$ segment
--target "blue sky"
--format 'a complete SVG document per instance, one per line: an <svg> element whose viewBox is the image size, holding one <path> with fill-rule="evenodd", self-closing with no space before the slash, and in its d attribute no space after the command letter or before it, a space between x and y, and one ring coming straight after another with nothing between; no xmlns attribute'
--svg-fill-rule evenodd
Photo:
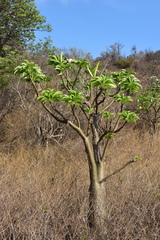
<svg viewBox="0 0 160 240"><path fill-rule="evenodd" d="M123 44L122 54L128 56L131 52L132 45L136 45L138 51L149 49L153 51L160 50L160 0L35 0L35 3L41 14L47 18L47 23L50 23L53 29L52 33L47 33L43 32L37 33L37 38L41 39L45 36L50 36L53 41L53 45L59 48L63 48L76 47L90 53L95 58L99 56L101 52L106 50L107 47L117 42Z"/></svg>

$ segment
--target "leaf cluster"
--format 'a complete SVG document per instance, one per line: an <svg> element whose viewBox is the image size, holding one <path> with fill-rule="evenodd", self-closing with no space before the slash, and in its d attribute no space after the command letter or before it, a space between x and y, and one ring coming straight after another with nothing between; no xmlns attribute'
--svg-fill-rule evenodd
<svg viewBox="0 0 160 240"><path fill-rule="evenodd" d="M0 19L3 19L3 21L0 21L0 56L4 56L6 55L4 47L9 46L15 49L19 48L20 49L24 49L28 43L28 41L35 39L35 31L43 30L44 31L48 31L48 32L52 30L50 25L46 23L46 19L45 17L40 15L40 12L35 5L34 0L18 0L14 1L6 0L1 0L0 3Z"/></svg>
<svg viewBox="0 0 160 240"><path fill-rule="evenodd" d="M58 71L59 75L62 75L66 70L71 69L71 62L66 59L65 60L62 56L62 52L60 55L51 55L48 60L48 64L51 65L53 65L55 70Z"/></svg>
<svg viewBox="0 0 160 240"><path fill-rule="evenodd" d="M136 120L139 119L138 115L136 113L125 110L123 110L120 114L119 112L120 119L122 119L126 121L127 122L131 122L136 123Z"/></svg>
<svg viewBox="0 0 160 240"><path fill-rule="evenodd" d="M100 75L102 76L97 76L91 79L91 81L93 88L98 87L100 89L106 90L114 88L116 88L116 84L114 83L114 79L112 77L108 77L104 75Z"/></svg>
<svg viewBox="0 0 160 240"><path fill-rule="evenodd" d="M42 91L40 96L37 98L40 102L44 103L49 102L49 103L53 102L57 102L61 101L62 102L66 102L67 104L67 106L75 106L81 107L82 105L82 100L85 99L83 95L83 92L77 92L74 90L69 90L68 94L64 94L60 91L56 91L52 89L47 89Z"/></svg>
<svg viewBox="0 0 160 240"><path fill-rule="evenodd" d="M119 72L115 72L109 73L105 72L99 73L98 66L99 68L99 63L93 66L85 59L71 59L63 58L62 52L60 55L54 55L49 57L48 64L53 66L58 73L61 83L59 91L50 88L38 93L38 100L43 103L52 103L57 102L66 103L66 107L71 107L71 112L79 126L80 124L79 118L76 113L76 109L79 108L79 110L85 117L88 123L88 131L97 117L103 118L110 127L108 131L101 129L102 136L99 138L101 139L105 136L111 134L113 137L113 133L119 130L128 122L133 122L135 123L138 118L136 113L124 110L124 105L132 102L131 93L136 93L141 87L138 79L134 76L133 72L127 71L123 69ZM22 80L35 84L42 81L47 81L48 78L42 72L38 65L27 60L15 69L15 74L19 74ZM58 114L65 119L64 115L57 110ZM118 112L114 111L114 106L117 106ZM120 126L119 123L122 119L122 123ZM114 124L110 124L113 120ZM54 103L54 108L57 106ZM96 123L96 129L98 124Z"/></svg>
<svg viewBox="0 0 160 240"><path fill-rule="evenodd" d="M22 80L28 82L32 82L30 81L37 82L42 82L40 81L46 82L50 80L50 77L49 77L42 73L42 71L38 65L33 62L29 62L28 60L25 60L22 64L16 67L14 72L16 76L17 75L20 75L21 79Z"/></svg>
<svg viewBox="0 0 160 240"><path fill-rule="evenodd" d="M21 63L20 62L24 61L24 56L21 52L17 51L11 51L9 47L6 47L5 49L7 53L7 56L5 57L0 57L0 89L6 87L15 77L13 73L14 73L14 70L17 65Z"/></svg>
<svg viewBox="0 0 160 240"><path fill-rule="evenodd" d="M160 111L160 79L158 79L156 78L152 84L147 90L143 92L139 95L138 96L138 100L139 104L138 105L139 109L143 109L148 111L154 108L156 112L157 110Z"/></svg>
<svg viewBox="0 0 160 240"><path fill-rule="evenodd" d="M136 78L134 74L136 73L132 71L128 71L124 69L122 69L121 72L114 72L113 71L112 76L114 80L119 86L121 91L127 92L129 94L133 93L137 93L142 86L141 85L139 79Z"/></svg>
<svg viewBox="0 0 160 240"><path fill-rule="evenodd" d="M31 55L39 54L39 55L47 57L50 55L56 54L55 53L57 50L57 48L52 44L53 42L51 38L52 37L44 37L44 39L39 39L39 43L38 41L36 44L34 40L30 41L27 47L28 50Z"/></svg>
<svg viewBox="0 0 160 240"><path fill-rule="evenodd" d="M61 101L62 97L62 92L60 91L56 91L52 89L46 89L48 90L44 90L42 91L40 96L36 98L38 99L36 100L38 100L43 103L49 102L49 103L53 102L57 102Z"/></svg>

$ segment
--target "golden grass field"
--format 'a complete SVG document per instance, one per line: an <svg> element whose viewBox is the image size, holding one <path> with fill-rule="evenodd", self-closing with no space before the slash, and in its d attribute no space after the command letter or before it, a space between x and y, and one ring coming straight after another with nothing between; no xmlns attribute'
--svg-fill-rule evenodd
<svg viewBox="0 0 160 240"><path fill-rule="evenodd" d="M6 138L0 145L0 240L101 240L96 237L96 232L90 232L87 222L88 204L88 193L89 181L87 161L81 140L77 138L75 140L67 138L65 142L50 144L44 147L37 143L32 144L28 144L21 140L9 151L5 144L10 140L9 132ZM141 156L142 159L129 165L122 171L111 177L106 183L107 199L107 216L106 223L108 227L108 233L105 240L160 240L160 137L160 133L152 135L145 131L128 127L123 130L111 140L106 158L106 175L111 173L136 156ZM16 122L19 127L18 131L20 131L20 123Z"/></svg>

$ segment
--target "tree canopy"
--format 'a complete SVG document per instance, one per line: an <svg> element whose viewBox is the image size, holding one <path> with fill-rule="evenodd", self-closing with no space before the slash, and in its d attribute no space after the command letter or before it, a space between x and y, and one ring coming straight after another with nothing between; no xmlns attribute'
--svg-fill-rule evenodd
<svg viewBox="0 0 160 240"><path fill-rule="evenodd" d="M24 49L29 41L35 39L35 31L48 31L48 32L52 30L50 25L46 23L46 19L45 17L40 15L40 11L37 8L34 2L34 0L1 0L0 3L0 56L3 57L6 55L8 48L9 50L14 49Z"/></svg>

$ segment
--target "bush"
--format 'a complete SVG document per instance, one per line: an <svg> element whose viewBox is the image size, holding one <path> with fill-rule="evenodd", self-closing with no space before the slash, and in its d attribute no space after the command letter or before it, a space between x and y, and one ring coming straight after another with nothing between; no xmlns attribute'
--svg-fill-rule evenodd
<svg viewBox="0 0 160 240"><path fill-rule="evenodd" d="M132 62L132 60L128 61L127 61L123 59L116 61L115 65L119 68L122 69L122 68L125 69L131 66Z"/></svg>

